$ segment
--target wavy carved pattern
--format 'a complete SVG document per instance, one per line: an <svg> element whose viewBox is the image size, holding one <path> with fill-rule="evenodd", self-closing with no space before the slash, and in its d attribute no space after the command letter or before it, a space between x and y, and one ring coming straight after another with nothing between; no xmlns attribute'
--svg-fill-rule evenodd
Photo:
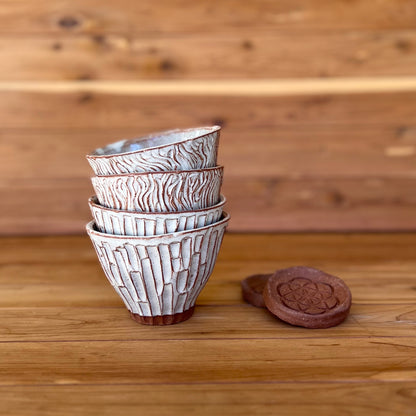
<svg viewBox="0 0 416 416"><path fill-rule="evenodd" d="M225 198L221 197L220 203L212 207L206 209L186 212L162 213L150 213L121 211L106 208L96 204L97 200L93 198L89 201L89 205L98 230L109 234L133 236L150 236L176 232L198 228L215 223L220 219L225 202Z"/></svg>
<svg viewBox="0 0 416 416"><path fill-rule="evenodd" d="M116 176L97 176L91 178L99 203L105 207L122 210L146 212L173 212L188 211L210 207L217 204L219 200L223 173L223 167L217 167L195 171L157 172L151 173Z"/></svg>
<svg viewBox="0 0 416 416"><path fill-rule="evenodd" d="M137 237L118 238L93 231L93 221L86 226L106 277L131 312L144 316L156 316L171 315L183 312L194 306L197 298L212 272L229 218L227 214L221 221L203 228L164 236L143 238Z"/></svg>
<svg viewBox="0 0 416 416"><path fill-rule="evenodd" d="M134 152L115 155L109 155L100 157L88 156L87 159L96 175L116 175L128 173L153 172L181 170L192 170L212 167L216 166L219 130L195 139L154 148L155 149L148 148Z"/></svg>

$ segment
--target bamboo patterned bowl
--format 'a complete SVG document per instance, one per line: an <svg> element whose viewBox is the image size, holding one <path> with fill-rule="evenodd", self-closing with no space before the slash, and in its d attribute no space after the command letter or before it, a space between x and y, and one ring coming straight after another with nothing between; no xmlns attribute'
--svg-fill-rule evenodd
<svg viewBox="0 0 416 416"><path fill-rule="evenodd" d="M211 126L186 129L175 129L149 135L134 139L122 140L97 149L90 154L86 156L88 161L96 175L116 175L128 173L202 169L216 166L217 152L221 126Z"/></svg>
<svg viewBox="0 0 416 416"><path fill-rule="evenodd" d="M219 203L211 207L192 211L155 213L123 211L104 207L98 204L98 199L94 196L89 199L89 206L97 227L98 231L106 233L119 235L146 236L158 235L199 228L216 222L220 219L223 208L226 202L226 198L221 194Z"/></svg>
<svg viewBox="0 0 416 416"><path fill-rule="evenodd" d="M230 217L224 212L221 220L213 224L192 230L156 236L145 237L121 236L102 233L97 231L93 220L87 224L86 229L91 239L104 272L107 278L115 290L124 302L133 319L141 323L151 325L165 325L177 323L189 319L192 315L197 298L204 287L213 270L227 224Z"/></svg>
<svg viewBox="0 0 416 416"><path fill-rule="evenodd" d="M96 176L91 178L94 189L100 205L110 208L121 210L147 212L174 212L189 211L207 208L219 202L223 173L223 166L218 166L213 168L187 171L156 172L103 176Z"/></svg>

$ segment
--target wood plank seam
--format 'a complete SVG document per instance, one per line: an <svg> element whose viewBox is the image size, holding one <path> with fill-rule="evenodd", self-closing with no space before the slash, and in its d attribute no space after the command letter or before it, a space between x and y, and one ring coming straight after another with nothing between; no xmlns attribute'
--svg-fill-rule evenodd
<svg viewBox="0 0 416 416"><path fill-rule="evenodd" d="M411 339L416 338L416 335L400 335L396 336L378 335L372 335L370 334L365 336L356 336L352 335L336 336L329 338L325 336L311 337L230 337L225 339L228 341L239 341L284 340L305 340L309 341L320 340L324 340L359 339L371 339L375 338L382 339ZM106 343L117 342L126 343L159 342L160 338L127 339L119 339L96 339L52 340L36 340L24 341L20 340L12 341L0 341L0 344L28 344L32 343L39 344L49 344L82 343ZM202 341L223 341L225 338L217 337L195 338L179 338L163 338L163 342L181 341L185 342ZM402 345L391 343L376 342L370 341L370 343L403 347L416 348L416 346L406 345Z"/></svg>
<svg viewBox="0 0 416 416"><path fill-rule="evenodd" d="M267 96L300 95L353 93L366 93L416 91L416 77L384 77L380 78L344 78L322 79L299 79L243 80L184 81L180 80L168 81L49 81L41 82L23 81L15 82L0 82L0 92L10 91L52 93L68 93L84 91L109 94L132 95L180 95L193 96L197 95L218 96Z"/></svg>
<svg viewBox="0 0 416 416"><path fill-rule="evenodd" d="M369 379L355 380L341 380L329 380L297 380L293 381L289 380L273 380L267 381L263 380L253 381L241 381L237 382L229 381L219 381L211 382L207 381L177 382L140 382L100 383L62 383L15 384L5 385L0 385L0 389L4 389L20 387L54 387L77 386L81 387L94 386L182 386L226 385L266 385L283 384L281 385L292 384L345 384L386 384L395 383L399 384L408 383L414 383L413 380L404 381L402 380L373 380Z"/></svg>

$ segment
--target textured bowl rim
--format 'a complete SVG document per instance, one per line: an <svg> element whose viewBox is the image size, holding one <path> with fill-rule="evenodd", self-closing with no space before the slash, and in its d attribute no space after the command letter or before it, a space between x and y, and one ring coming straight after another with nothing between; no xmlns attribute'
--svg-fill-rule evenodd
<svg viewBox="0 0 416 416"><path fill-rule="evenodd" d="M223 172L225 166L221 165L216 166L207 168L196 169L184 170L162 171L152 171L132 173L128 173L113 175L95 175L91 177L92 179L97 178L114 178L112 179L123 177L151 176L163 175L170 174L178 175L178 174L182 175L183 174L195 172L199 173L204 172L217 170Z"/></svg>
<svg viewBox="0 0 416 416"><path fill-rule="evenodd" d="M157 214L158 216L166 214L166 215L183 214L193 213L197 213L205 211L212 210L219 208L224 205L227 201L226 197L220 193L220 199L218 203L209 207L192 210L180 211L158 212L144 212L138 211L120 210L112 208L108 208L104 206L99 204L98 198L95 194L88 199L89 206L97 209L101 211L108 211L123 214L137 214L141 216L148 216L153 216Z"/></svg>
<svg viewBox="0 0 416 416"><path fill-rule="evenodd" d="M165 147L184 143L206 137L207 136L216 132L220 132L222 126L215 125L213 126L204 126L188 128L166 130L158 132L153 133L135 138L127 139L123 139L119 141L125 141L141 139L150 139L164 134L168 134L184 132L189 132L194 130L198 130L209 129L210 131L204 134L189 138L178 141L168 143L161 145L148 147L131 151L126 152L122 152L100 155L94 153L99 149L104 149L118 142L109 143L103 147L94 149L92 152L87 154L86 157L88 159L101 159L112 158L120 156L136 154L151 150L165 148Z"/></svg>
<svg viewBox="0 0 416 416"><path fill-rule="evenodd" d="M173 237L185 235L199 232L216 226L225 225L229 220L231 215L224 211L220 220L212 224L206 226L193 229L189 230L180 231L172 233L161 234L152 236L135 236L119 235L107 233L100 232L94 229L95 224L96 225L94 220L92 220L86 224L86 229L88 234L97 236L102 238L129 241L133 240L136 241L146 241L157 240L162 239L166 237Z"/></svg>

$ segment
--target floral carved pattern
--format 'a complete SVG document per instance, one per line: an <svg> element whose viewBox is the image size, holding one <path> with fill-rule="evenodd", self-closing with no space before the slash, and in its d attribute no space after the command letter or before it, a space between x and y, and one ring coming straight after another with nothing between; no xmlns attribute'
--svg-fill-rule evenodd
<svg viewBox="0 0 416 416"><path fill-rule="evenodd" d="M277 288L278 293L283 303L289 308L306 314L315 315L322 314L336 307L339 303L339 302L334 293L333 287L326 283L320 282L315 282L307 278L295 277L291 281L280 284Z"/></svg>

